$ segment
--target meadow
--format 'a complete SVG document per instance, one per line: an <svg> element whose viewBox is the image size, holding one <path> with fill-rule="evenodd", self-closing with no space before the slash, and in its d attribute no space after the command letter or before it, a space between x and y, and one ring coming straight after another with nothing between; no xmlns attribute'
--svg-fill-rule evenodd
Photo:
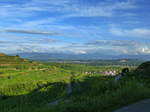
<svg viewBox="0 0 150 112"><path fill-rule="evenodd" d="M85 64L59 63L43 63L25 59L23 59L18 56L8 56L0 56L0 112L111 112L118 108L126 105L146 98L150 98L150 89L149 78L142 77L138 77L134 72L137 66L94 66ZM115 71L117 75L124 67L128 67L131 71L125 77L117 82L114 82L115 75L107 75L103 73L106 71Z"/></svg>

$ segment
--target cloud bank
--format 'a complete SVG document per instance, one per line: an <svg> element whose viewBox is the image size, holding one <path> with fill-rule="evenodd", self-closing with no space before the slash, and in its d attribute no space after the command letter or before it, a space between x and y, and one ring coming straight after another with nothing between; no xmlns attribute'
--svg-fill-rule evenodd
<svg viewBox="0 0 150 112"><path fill-rule="evenodd" d="M124 36L133 37L139 37L143 38L146 37L150 38L150 29L140 28L131 29L125 30L127 29L112 28L111 30L110 28L110 32L115 35L118 36L122 36L126 37Z"/></svg>

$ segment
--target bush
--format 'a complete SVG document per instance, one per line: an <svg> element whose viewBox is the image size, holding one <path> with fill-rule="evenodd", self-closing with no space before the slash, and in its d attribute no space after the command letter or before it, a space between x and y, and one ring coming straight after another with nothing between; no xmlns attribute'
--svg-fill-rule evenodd
<svg viewBox="0 0 150 112"><path fill-rule="evenodd" d="M137 69L136 68L135 74L146 77L148 77L146 76L150 77L150 61L142 63Z"/></svg>

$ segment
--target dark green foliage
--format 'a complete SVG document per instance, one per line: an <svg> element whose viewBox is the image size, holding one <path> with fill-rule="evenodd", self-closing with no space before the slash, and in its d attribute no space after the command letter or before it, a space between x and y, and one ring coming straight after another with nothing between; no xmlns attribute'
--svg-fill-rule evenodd
<svg viewBox="0 0 150 112"><path fill-rule="evenodd" d="M142 63L137 69L136 68L135 74L145 77L150 77L150 61Z"/></svg>

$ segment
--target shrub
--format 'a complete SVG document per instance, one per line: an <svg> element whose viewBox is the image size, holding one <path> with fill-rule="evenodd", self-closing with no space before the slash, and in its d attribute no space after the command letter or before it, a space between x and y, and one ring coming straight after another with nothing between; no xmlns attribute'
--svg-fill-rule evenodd
<svg viewBox="0 0 150 112"><path fill-rule="evenodd" d="M148 77L146 76L150 77L150 61L146 62L145 62L140 65L135 71L135 74L146 77Z"/></svg>

